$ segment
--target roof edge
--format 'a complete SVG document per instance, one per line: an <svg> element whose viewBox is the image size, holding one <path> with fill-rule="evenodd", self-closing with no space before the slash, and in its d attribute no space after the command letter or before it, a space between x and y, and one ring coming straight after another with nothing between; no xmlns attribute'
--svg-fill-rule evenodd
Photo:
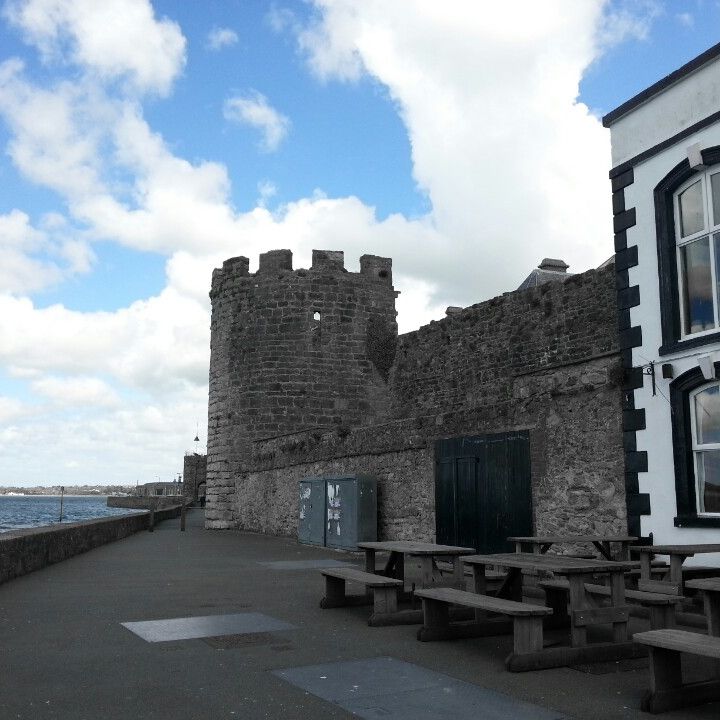
<svg viewBox="0 0 720 720"><path fill-rule="evenodd" d="M720 56L720 43L718 43L655 83L639 93L602 117L602 125L607 128L623 116L688 75L696 71L713 60Z"/></svg>

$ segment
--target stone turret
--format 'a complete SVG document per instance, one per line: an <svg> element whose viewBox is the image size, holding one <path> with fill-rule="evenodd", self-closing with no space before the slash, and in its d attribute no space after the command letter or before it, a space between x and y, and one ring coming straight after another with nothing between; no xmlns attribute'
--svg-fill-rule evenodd
<svg viewBox="0 0 720 720"><path fill-rule="evenodd" d="M210 296L212 303L206 522L209 528L235 527L236 481L241 475L252 441L317 427L348 427L370 422L375 414L386 411L388 400L386 383L394 358L397 330L391 259L368 255L361 256L359 274L345 270L343 252L312 250L312 268L293 270L291 250L275 250L261 254L257 273L249 273L249 259L242 257L231 258L214 271Z"/></svg>

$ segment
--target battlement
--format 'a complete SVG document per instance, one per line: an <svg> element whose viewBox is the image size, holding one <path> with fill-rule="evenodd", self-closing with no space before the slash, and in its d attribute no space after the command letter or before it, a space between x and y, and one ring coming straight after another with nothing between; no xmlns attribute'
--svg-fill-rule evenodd
<svg viewBox="0 0 720 720"><path fill-rule="evenodd" d="M216 269L213 274L213 285L225 278L234 278L267 276L294 272L301 275L309 272L327 274L341 273L356 277L363 277L392 286L392 259L373 255L366 254L360 257L360 273L351 273L344 267L344 252L337 250L312 250L312 263L310 268L293 270L293 252L287 249L277 249L260 254L258 270L253 275L249 271L249 259L241 255L225 260L221 269Z"/></svg>

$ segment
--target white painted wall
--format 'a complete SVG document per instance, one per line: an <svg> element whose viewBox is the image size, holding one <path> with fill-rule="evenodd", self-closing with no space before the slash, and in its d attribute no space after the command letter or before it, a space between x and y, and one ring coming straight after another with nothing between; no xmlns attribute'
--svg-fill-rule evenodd
<svg viewBox="0 0 720 720"><path fill-rule="evenodd" d="M614 167L669 138L720 110L720 59L715 59L620 118L611 126L612 148L612 162Z"/></svg>
<svg viewBox="0 0 720 720"><path fill-rule="evenodd" d="M637 367L653 361L672 363L676 377L695 366L697 356L720 349L719 343L660 357L658 351L662 343L659 296L658 267L653 189L670 170L687 157L686 147L698 141L703 148L720 144L720 124L715 124L691 136L634 168L634 183L625 188L625 206L636 208L636 225L627 230L628 246L638 245L638 266L629 269L630 285L640 285L640 306L631 309L631 326L642 326L642 346L633 350L633 365ZM653 532L655 544L720 543L720 528L674 528L676 509L669 384L671 380L661 378L659 365L656 369L656 396L652 395L650 377L645 377L644 387L635 391L635 406L646 410L646 429L637 433L637 449L648 452L648 472L639 474L640 492L649 492L652 514L641 518L642 535ZM720 565L720 554L698 556L687 563ZM669 136L675 134L679 128L668 126L666 117L662 124ZM664 100L658 106L661 115L666 109ZM715 72L720 83L720 65L715 65ZM653 106L649 103L642 108L645 115ZM643 143L639 139L634 151L630 150L632 156ZM615 143L615 130L613 126L612 138Z"/></svg>

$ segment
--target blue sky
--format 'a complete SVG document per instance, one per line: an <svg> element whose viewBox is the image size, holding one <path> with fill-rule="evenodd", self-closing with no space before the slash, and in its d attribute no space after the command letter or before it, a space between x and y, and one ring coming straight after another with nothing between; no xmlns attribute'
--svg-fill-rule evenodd
<svg viewBox="0 0 720 720"><path fill-rule="evenodd" d="M720 40L720 3L715 0L547 0L509 0L500 8L483 0L307 0L205 0L201 4L172 0L9 0L0 8L0 485L141 482L177 476L198 424L205 443L210 272L228 256L246 254L254 270L259 252L280 247L293 249L296 267L307 266L312 248L344 250L348 269L357 269L359 255L369 252L393 257L401 331L442 316L446 305L467 305L514 288L544 256L563 257L575 272L596 266L612 254L609 196L609 136L598 118Z"/></svg>

